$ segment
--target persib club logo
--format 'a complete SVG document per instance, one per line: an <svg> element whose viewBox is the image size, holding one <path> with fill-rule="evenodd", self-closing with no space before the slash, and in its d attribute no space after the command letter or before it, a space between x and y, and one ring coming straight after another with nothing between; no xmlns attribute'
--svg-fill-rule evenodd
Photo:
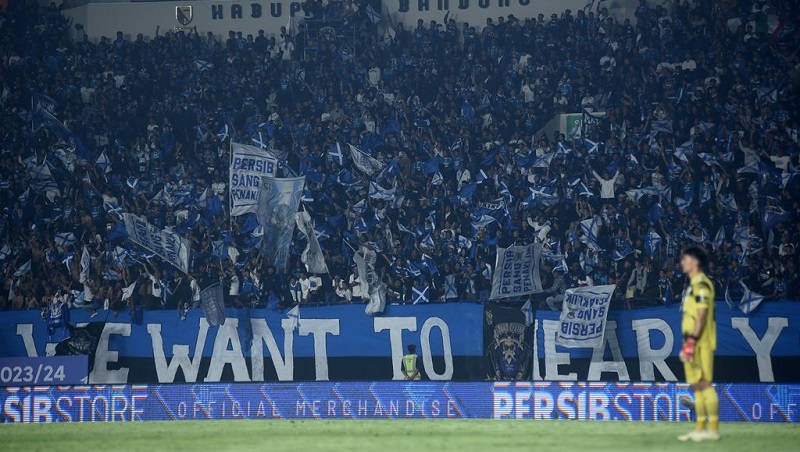
<svg viewBox="0 0 800 452"><path fill-rule="evenodd" d="M176 6L175 13L176 20L182 25L185 26L191 23L193 18L193 10L192 6Z"/></svg>

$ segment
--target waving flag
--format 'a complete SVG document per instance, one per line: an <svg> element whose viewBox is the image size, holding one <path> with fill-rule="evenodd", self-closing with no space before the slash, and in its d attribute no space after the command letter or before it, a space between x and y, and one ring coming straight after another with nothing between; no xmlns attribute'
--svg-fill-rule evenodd
<svg viewBox="0 0 800 452"><path fill-rule="evenodd" d="M765 234L775 226L787 220L790 215L786 210L779 206L771 206L765 206L762 217L762 226Z"/></svg>
<svg viewBox="0 0 800 452"><path fill-rule="evenodd" d="M683 215L688 215L689 208L691 207L691 203L688 201L680 197L676 197L675 199L674 197L674 203L679 212Z"/></svg>
<svg viewBox="0 0 800 452"><path fill-rule="evenodd" d="M203 72L213 69L214 66L213 63L209 62L205 60L197 59L195 59L195 65L198 71Z"/></svg>
<svg viewBox="0 0 800 452"><path fill-rule="evenodd" d="M46 163L41 163L43 164L33 167L29 172L29 174L32 179L36 179L43 180L52 179L52 174L49 167Z"/></svg>
<svg viewBox="0 0 800 452"><path fill-rule="evenodd" d="M555 155L555 152L550 152L538 158L531 163L531 167L536 168L549 168L550 165Z"/></svg>
<svg viewBox="0 0 800 452"><path fill-rule="evenodd" d="M98 158L94 164L101 169L106 174L112 171L111 163L104 150Z"/></svg>
<svg viewBox="0 0 800 452"><path fill-rule="evenodd" d="M749 315L761 304L765 297L756 293L751 291L744 283L740 281L740 284L743 290L742 296L739 302L730 307L738 306L742 313ZM726 301L731 302L726 288Z"/></svg>
<svg viewBox="0 0 800 452"><path fill-rule="evenodd" d="M218 282L200 291L201 305L205 316L210 326L217 326L224 325L226 319L224 301L224 293L221 283Z"/></svg>
<svg viewBox="0 0 800 452"><path fill-rule="evenodd" d="M387 200L392 200L395 196L395 188L389 189L385 189L381 187L375 182L371 180L370 184L369 193L370 198L376 199Z"/></svg>
<svg viewBox="0 0 800 452"><path fill-rule="evenodd" d="M299 305L297 305L287 312L287 317L290 321L290 324L293 331L295 331L299 328L301 320L300 315L300 310Z"/></svg>
<svg viewBox="0 0 800 452"><path fill-rule="evenodd" d="M718 198L718 203L720 208L726 210L734 212L738 211L738 207L734 198L730 193L726 195L720 195Z"/></svg>
<svg viewBox="0 0 800 452"><path fill-rule="evenodd" d="M383 165L379 161L360 150L352 144L348 144L351 153L351 157L353 160L353 164L361 171L369 176L371 176L382 169Z"/></svg>
<svg viewBox="0 0 800 452"><path fill-rule="evenodd" d="M70 232L65 233L61 233L55 234L54 239L55 244L57 247L64 248L71 246L76 243L77 240L74 234Z"/></svg>
<svg viewBox="0 0 800 452"><path fill-rule="evenodd" d="M305 266L309 273L320 274L324 274L328 272L328 268L318 241L316 233L314 229L314 224L308 212L304 210L296 213L296 221L298 229L307 238L307 245L301 255L301 261Z"/></svg>
<svg viewBox="0 0 800 452"><path fill-rule="evenodd" d="M718 250L718 248L722 246L724 242L725 238L725 235L724 226L720 226L718 230L712 243L712 247L714 251Z"/></svg>
<svg viewBox="0 0 800 452"><path fill-rule="evenodd" d="M91 263L91 258L89 254L88 250L85 245L81 254L80 265L79 283L84 284L87 282L89 275Z"/></svg>
<svg viewBox="0 0 800 452"><path fill-rule="evenodd" d="M592 217L592 218L580 221L580 225L581 229L584 235L581 239L586 245L591 247L595 249L600 249L597 240L598 242L600 224L597 217Z"/></svg>
<svg viewBox="0 0 800 452"><path fill-rule="evenodd" d="M590 155L596 155L598 154L600 150L600 146L602 146L604 142L595 142L591 140L587 139L584 139L584 145L587 151Z"/></svg>
<svg viewBox="0 0 800 452"><path fill-rule="evenodd" d="M416 305L419 304L425 304L429 303L429 298L430 290L429 286L418 285L414 285L412 288L412 304Z"/></svg>
<svg viewBox="0 0 800 452"><path fill-rule="evenodd" d="M656 120L651 123L651 133L655 134L662 133L672 135L673 133L673 126L671 120Z"/></svg>
<svg viewBox="0 0 800 452"><path fill-rule="evenodd" d="M288 263L292 237L296 223L296 217L305 182L305 177L280 179L268 176L262 176L259 189L257 215L260 223L264 228L264 235L261 240L260 249L273 263L277 268L285 269Z"/></svg>
<svg viewBox="0 0 800 452"><path fill-rule="evenodd" d="M662 239L660 235L651 229L645 236L645 251L647 255L651 257L657 253L659 247L662 242Z"/></svg>
<svg viewBox="0 0 800 452"><path fill-rule="evenodd" d="M14 273L13 276L15 277L19 277L31 272L31 264L32 264L31 260L29 260L23 264L19 267L17 269Z"/></svg>
<svg viewBox="0 0 800 452"><path fill-rule="evenodd" d="M340 144L336 141L327 152L327 157L329 161L335 161L339 166L343 166L344 162L344 156Z"/></svg>

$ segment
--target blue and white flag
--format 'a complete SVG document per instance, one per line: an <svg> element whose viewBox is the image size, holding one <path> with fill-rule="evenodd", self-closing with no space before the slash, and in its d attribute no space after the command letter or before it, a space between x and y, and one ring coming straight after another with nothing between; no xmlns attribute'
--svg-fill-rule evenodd
<svg viewBox="0 0 800 452"><path fill-rule="evenodd" d="M224 325L226 319L224 301L224 294L222 285L218 282L204 289L200 292L201 306L204 312L204 314L210 326L217 326Z"/></svg>
<svg viewBox="0 0 800 452"><path fill-rule="evenodd" d="M786 210L779 206L768 205L764 207L762 218L762 227L765 234L771 230L775 226L789 219L790 215Z"/></svg>
<svg viewBox="0 0 800 452"><path fill-rule="evenodd" d="M309 273L318 274L323 274L328 273L328 268L318 241L317 235L314 229L314 224L308 212L304 210L297 213L296 218L297 227L299 231L306 236L307 244L301 255L301 261L305 266Z"/></svg>
<svg viewBox="0 0 800 452"><path fill-rule="evenodd" d="M474 229L478 230L486 227L493 222L497 220L489 215L484 214L477 218L473 220L471 224Z"/></svg>
<svg viewBox="0 0 800 452"><path fill-rule="evenodd" d="M538 158L532 162L530 166L534 168L549 168L550 165L555 155L555 152L550 152Z"/></svg>
<svg viewBox="0 0 800 452"><path fill-rule="evenodd" d="M679 212L683 215L688 215L691 204L690 202L680 197L675 197L673 201L675 205Z"/></svg>
<svg viewBox="0 0 800 452"><path fill-rule="evenodd" d="M442 175L439 171L433 175L433 177L431 183L434 186L438 186L443 184L444 180Z"/></svg>
<svg viewBox="0 0 800 452"><path fill-rule="evenodd" d="M16 270L13 275L15 277L19 277L31 272L31 264L32 264L31 260L29 260L23 264L19 267Z"/></svg>
<svg viewBox="0 0 800 452"><path fill-rule="evenodd" d="M358 169L369 176L371 176L383 168L381 162L360 150L352 144L348 144L354 164Z"/></svg>
<svg viewBox="0 0 800 452"><path fill-rule="evenodd" d="M298 304L291 309L287 313L287 317L290 321L292 331L296 331L299 328L301 320L300 313L300 308Z"/></svg>
<svg viewBox="0 0 800 452"><path fill-rule="evenodd" d="M542 247L541 242L524 246L513 246L506 248L497 247L495 270L492 283L491 299L497 299L523 296L543 292L539 268L541 259Z"/></svg>
<svg viewBox="0 0 800 452"><path fill-rule="evenodd" d="M660 246L662 242L662 238L656 231L650 230L644 237L645 241L644 245L646 254L652 257L657 253Z"/></svg>
<svg viewBox="0 0 800 452"><path fill-rule="evenodd" d="M381 13L375 9L372 5L373 4L368 4L366 8L366 14L372 24L376 24L380 22L382 19Z"/></svg>
<svg viewBox="0 0 800 452"><path fill-rule="evenodd" d="M521 311L525 317L525 323L527 327L533 324L535 319L534 314L530 300L527 300L525 304L522 306Z"/></svg>
<svg viewBox="0 0 800 452"><path fill-rule="evenodd" d="M305 177L291 178L277 178L269 176L263 176L260 182L258 200L257 216L260 224L264 227L264 235L261 240L260 249L272 262L277 268L282 270L287 267L292 238L296 222L296 214L298 210L305 183Z"/></svg>
<svg viewBox="0 0 800 452"><path fill-rule="evenodd" d="M594 348L603 347L603 342L610 302L616 285L603 285L567 289L564 298L560 320L560 324L556 334L556 345L573 348Z"/></svg>
<svg viewBox="0 0 800 452"><path fill-rule="evenodd" d="M714 165L721 166L718 161L717 157L711 154L707 153L699 153L697 156L708 166L710 167Z"/></svg>
<svg viewBox="0 0 800 452"><path fill-rule="evenodd" d="M52 179L52 174L49 167L46 163L42 163L42 164L34 167L30 169L29 174L32 179L45 180Z"/></svg>
<svg viewBox="0 0 800 452"><path fill-rule="evenodd" d="M385 189L372 180L369 188L369 197L375 199L387 200L391 200L395 198L396 194L395 193L396 188L389 189Z"/></svg>
<svg viewBox="0 0 800 452"><path fill-rule="evenodd" d="M685 142L676 148L675 147L674 155L680 160L684 162L688 163L688 155L694 154L694 144L693 140L688 140L690 141Z"/></svg>
<svg viewBox="0 0 800 452"><path fill-rule="evenodd" d="M761 303L765 297L756 293L751 291L744 283L740 281L740 284L743 290L742 296L739 302L735 304L743 313L748 315L754 311ZM729 298L726 288L726 302Z"/></svg>
<svg viewBox="0 0 800 452"><path fill-rule="evenodd" d="M595 142L591 140L587 139L584 139L584 145L589 155L596 155L598 154L600 150L600 146L602 146L604 142Z"/></svg>
<svg viewBox="0 0 800 452"><path fill-rule="evenodd" d="M758 161L754 161L742 167L737 170L737 174L744 174L748 173L755 174L759 174L759 166Z"/></svg>
<svg viewBox="0 0 800 452"><path fill-rule="evenodd" d="M726 194L728 195L721 194L718 198L718 203L720 208L729 211L734 212L739 211L735 200L732 194Z"/></svg>
<svg viewBox="0 0 800 452"><path fill-rule="evenodd" d="M612 254L612 258L615 262L623 260L634 252L633 248L629 245L627 245L624 249L620 250L614 250Z"/></svg>
<svg viewBox="0 0 800 452"><path fill-rule="evenodd" d="M76 243L77 239L75 235L69 231L65 233L59 233L55 234L54 239L55 244L57 247L64 248L71 246Z"/></svg>
<svg viewBox="0 0 800 452"><path fill-rule="evenodd" d="M195 59L195 64L198 71L203 72L213 69L214 66L213 63L209 62L205 60L197 59Z"/></svg>
<svg viewBox="0 0 800 452"><path fill-rule="evenodd" d="M444 298L447 300L458 299L459 296L455 280L455 275L451 274L446 276L444 280Z"/></svg>
<svg viewBox="0 0 800 452"><path fill-rule="evenodd" d="M663 133L671 135L673 134L673 126L671 120L656 120L651 123L651 133L654 134Z"/></svg>
<svg viewBox="0 0 800 452"><path fill-rule="evenodd" d="M230 216L237 216L256 212L259 202L260 185L262 176L275 176L278 166L278 159L271 153L253 146L238 143L231 141L231 160L229 174L230 200Z"/></svg>
<svg viewBox="0 0 800 452"><path fill-rule="evenodd" d="M425 304L429 303L429 296L430 290L429 286L419 285L413 285L412 288L412 304Z"/></svg>
<svg viewBox="0 0 800 452"><path fill-rule="evenodd" d="M139 193L141 189L139 181L136 177L132 176L130 176L126 181L126 185L132 190L133 190L135 195Z"/></svg>
<svg viewBox="0 0 800 452"><path fill-rule="evenodd" d="M105 174L112 172L111 164L110 160L104 150L98 158L94 164L101 169Z"/></svg>
<svg viewBox="0 0 800 452"><path fill-rule="evenodd" d="M580 224L581 230L584 234L581 238L582 242L596 250L600 250L598 243L600 223L597 217L593 217L589 219L582 220Z"/></svg>
<svg viewBox="0 0 800 452"><path fill-rule="evenodd" d="M580 182L576 188L577 195L580 196L593 197L596 195L582 182Z"/></svg>
<svg viewBox="0 0 800 452"><path fill-rule="evenodd" d="M147 221L147 219L130 213L125 213L123 216L124 224L130 240L149 251L157 255L184 273L188 273L189 269L189 261L191 253L190 244L189 240L175 233L160 229Z"/></svg>
<svg viewBox="0 0 800 452"><path fill-rule="evenodd" d="M327 156L328 160L336 162L340 167L344 165L344 155L341 148L340 144L337 142L335 142L328 151Z"/></svg>
<svg viewBox="0 0 800 452"><path fill-rule="evenodd" d="M718 230L712 243L712 247L714 251L716 251L723 245L725 238L725 233L724 226L720 226Z"/></svg>

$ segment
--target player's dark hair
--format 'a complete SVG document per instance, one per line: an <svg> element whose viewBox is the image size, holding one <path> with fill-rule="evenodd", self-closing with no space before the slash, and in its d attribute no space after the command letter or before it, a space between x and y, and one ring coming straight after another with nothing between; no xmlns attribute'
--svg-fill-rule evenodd
<svg viewBox="0 0 800 452"><path fill-rule="evenodd" d="M702 247L696 246L691 246L683 250L682 254L689 256L697 260L699 265L701 269L705 270L707 267L709 259L708 254Z"/></svg>

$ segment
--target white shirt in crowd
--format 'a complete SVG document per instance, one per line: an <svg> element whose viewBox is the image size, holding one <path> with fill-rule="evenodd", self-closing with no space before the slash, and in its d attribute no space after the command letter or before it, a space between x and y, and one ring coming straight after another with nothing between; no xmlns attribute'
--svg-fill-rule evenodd
<svg viewBox="0 0 800 452"><path fill-rule="evenodd" d="M599 182L601 187L601 191L600 195L601 199L615 199L615 186L617 179L620 175L619 171L615 172L614 176L610 179L603 179L597 172L593 170L592 173L595 178Z"/></svg>
<svg viewBox="0 0 800 452"><path fill-rule="evenodd" d="M360 275L352 274L349 277L349 283L351 288L352 298L361 299L364 295L363 291L360 284L361 280Z"/></svg>

